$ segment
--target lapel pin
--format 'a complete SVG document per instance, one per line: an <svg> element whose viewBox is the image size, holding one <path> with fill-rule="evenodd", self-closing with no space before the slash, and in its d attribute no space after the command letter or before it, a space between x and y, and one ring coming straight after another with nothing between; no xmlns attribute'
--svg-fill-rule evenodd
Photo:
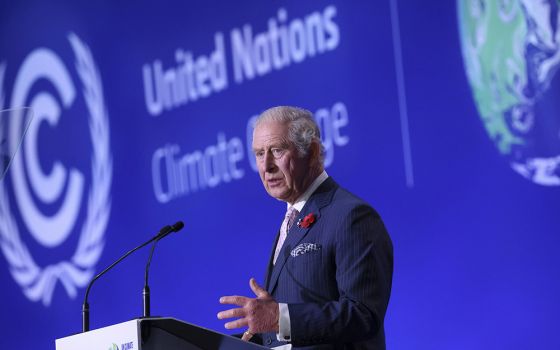
<svg viewBox="0 0 560 350"><path fill-rule="evenodd" d="M304 219L299 219L297 223L297 226L301 228L308 228L316 221L316 217L314 213L310 213L303 218Z"/></svg>

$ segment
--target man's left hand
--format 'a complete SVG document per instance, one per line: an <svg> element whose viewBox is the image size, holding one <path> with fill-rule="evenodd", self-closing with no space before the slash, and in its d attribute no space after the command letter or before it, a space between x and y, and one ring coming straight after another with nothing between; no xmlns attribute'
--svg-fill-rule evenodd
<svg viewBox="0 0 560 350"><path fill-rule="evenodd" d="M278 333L279 329L279 308L278 304L269 293L257 284L254 278L250 278L250 286L257 298L252 298L241 296L225 296L220 298L220 303L236 305L241 307L218 312L217 318L224 319L237 317L239 319L225 323L225 329L234 329L244 327L249 327L243 335L242 339L248 341L255 333L273 332Z"/></svg>

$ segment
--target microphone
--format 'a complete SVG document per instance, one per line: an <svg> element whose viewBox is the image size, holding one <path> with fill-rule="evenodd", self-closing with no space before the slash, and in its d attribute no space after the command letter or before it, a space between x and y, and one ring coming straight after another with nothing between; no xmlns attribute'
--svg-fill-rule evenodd
<svg viewBox="0 0 560 350"><path fill-rule="evenodd" d="M156 235L147 241L127 252L117 260L110 265L94 277L90 282L87 287L85 294L84 301L82 307L82 332L86 332L89 331L89 311L88 296L91 288L94 282L120 262L130 255L136 251L152 242L159 240L163 238L175 230L179 230L183 228L184 224L180 221L172 226L167 225L162 228Z"/></svg>
<svg viewBox="0 0 560 350"><path fill-rule="evenodd" d="M149 269L154 252L157 242L173 232L178 232L184 227L184 223L181 221L177 221L174 225L170 226L165 226L158 234L152 244L152 246L145 270L145 282L142 293L143 303L143 318L150 317L150 290L148 282Z"/></svg>
<svg viewBox="0 0 560 350"><path fill-rule="evenodd" d="M184 223L181 221L179 221L174 224L170 226L168 225L164 226L160 231L155 238L156 242L163 238L167 236L169 234L173 232L177 232L181 230L184 226Z"/></svg>

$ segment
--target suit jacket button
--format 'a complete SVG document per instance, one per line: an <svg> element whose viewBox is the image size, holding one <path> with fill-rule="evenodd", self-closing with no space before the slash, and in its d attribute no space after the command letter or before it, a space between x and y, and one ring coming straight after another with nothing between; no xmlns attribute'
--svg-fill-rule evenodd
<svg viewBox="0 0 560 350"><path fill-rule="evenodd" d="M272 340L269 338L266 339L266 344L269 345L272 343Z"/></svg>

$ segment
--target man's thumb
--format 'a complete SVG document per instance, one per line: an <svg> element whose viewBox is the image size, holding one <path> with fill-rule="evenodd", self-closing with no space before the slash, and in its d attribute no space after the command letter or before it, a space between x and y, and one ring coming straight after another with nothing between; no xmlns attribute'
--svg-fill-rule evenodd
<svg viewBox="0 0 560 350"><path fill-rule="evenodd" d="M258 298L262 298L270 296L269 295L269 293L260 286L259 286L254 278L251 278L250 281L250 287L254 293Z"/></svg>

